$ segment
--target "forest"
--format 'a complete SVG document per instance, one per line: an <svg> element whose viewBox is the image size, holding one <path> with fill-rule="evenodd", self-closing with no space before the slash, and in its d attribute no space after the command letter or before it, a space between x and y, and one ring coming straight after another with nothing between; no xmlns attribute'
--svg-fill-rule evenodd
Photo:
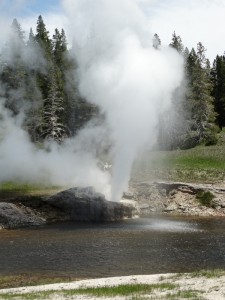
<svg viewBox="0 0 225 300"><path fill-rule="evenodd" d="M29 39L25 39L25 33L15 18L12 23L10 32L0 52L0 96L4 101L4 106L9 111L11 116L17 116L22 113L22 126L28 133L33 143L41 143L46 140L52 140L61 143L69 137L73 136L94 116L100 115L99 108L82 98L78 90L78 79L76 75L77 64L71 53L71 49L68 45L65 31L56 29L51 38L41 15L37 19L36 31L30 30ZM206 50L202 43L198 43L196 48L189 49L183 45L181 37L174 32L169 46L179 52L184 61L184 78L181 86L174 91L171 101L172 105L166 113L160 115L158 122L158 136L157 149L163 150L184 149L192 148L199 144L212 145L217 143L217 134L225 125L225 55L217 55L212 64L206 56ZM160 37L155 33L152 42L152 46L158 51L162 48Z"/></svg>

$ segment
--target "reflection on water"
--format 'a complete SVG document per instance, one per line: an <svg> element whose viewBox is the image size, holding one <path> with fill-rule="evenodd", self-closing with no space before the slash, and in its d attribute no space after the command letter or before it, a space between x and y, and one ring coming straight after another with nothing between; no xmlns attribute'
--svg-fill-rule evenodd
<svg viewBox="0 0 225 300"><path fill-rule="evenodd" d="M225 218L200 218L150 217L125 221L116 223L88 224L69 223L57 224L36 229L9 231L0 231L0 274L33 273L47 273L55 275L71 275L79 277L93 277L116 276L135 274L145 274L171 272L186 272L206 268L225 268Z"/></svg>
<svg viewBox="0 0 225 300"><path fill-rule="evenodd" d="M138 220L140 220L139 224L138 221L136 224L130 225L130 228L132 228L136 230L159 231L170 232L192 232L201 231L204 229L201 229L198 223L191 221L193 222L182 220L178 221L180 220L167 219L158 217L157 219L155 218L143 218Z"/></svg>

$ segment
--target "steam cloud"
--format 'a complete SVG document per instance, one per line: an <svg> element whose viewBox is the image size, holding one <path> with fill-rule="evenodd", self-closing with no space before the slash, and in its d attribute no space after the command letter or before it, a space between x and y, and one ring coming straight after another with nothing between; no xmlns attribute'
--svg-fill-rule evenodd
<svg viewBox="0 0 225 300"><path fill-rule="evenodd" d="M38 148L30 142L28 135L21 127L22 113L15 119L4 106L5 99L0 98L0 181L9 180L16 180L38 182L46 182L50 184L73 185L93 185L100 192L105 193L109 200L120 201L123 191L127 190L132 164L138 153L147 143L153 145L157 135L157 124L159 114L168 109L170 105L173 92L181 83L183 72L182 59L176 51L168 47L163 47L159 50L155 50L152 46L152 40L153 34L149 29L148 19L146 13L146 6L151 4L149 0L62 0L70 24L67 30L71 36L74 54L78 64L77 76L78 76L80 93L89 101L98 105L107 120L103 127L89 125L81 131L77 137L69 140L60 146L54 143L46 143L47 150ZM113 169L111 179L108 173L102 171L98 166L95 155L100 144L104 142L106 134L105 127L110 133L110 139L113 144L111 151Z"/></svg>
<svg viewBox="0 0 225 300"><path fill-rule="evenodd" d="M95 0L91 1L85 0L63 0L64 6L71 22L75 54L79 64L80 91L85 98L101 107L107 118L111 131L114 143L113 152L113 169L111 191L111 200L120 200L123 191L127 189L132 164L138 152L149 139L153 145L157 134L156 129L159 114L168 109L174 89L179 86L182 78L182 58L172 49L168 47L156 51L152 46L152 34L149 30L146 7L151 1L131 0Z"/></svg>

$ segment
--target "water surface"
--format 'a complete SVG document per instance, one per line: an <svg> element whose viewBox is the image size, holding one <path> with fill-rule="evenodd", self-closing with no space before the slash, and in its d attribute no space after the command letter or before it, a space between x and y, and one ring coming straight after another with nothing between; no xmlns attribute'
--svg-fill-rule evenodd
<svg viewBox="0 0 225 300"><path fill-rule="evenodd" d="M67 223L50 225L40 228L9 231L0 231L0 274L36 274L69 275L81 278L129 275L134 274L147 274L173 272L187 272L207 268L225 268L225 218L217 218L149 217L113 223L91 224Z"/></svg>

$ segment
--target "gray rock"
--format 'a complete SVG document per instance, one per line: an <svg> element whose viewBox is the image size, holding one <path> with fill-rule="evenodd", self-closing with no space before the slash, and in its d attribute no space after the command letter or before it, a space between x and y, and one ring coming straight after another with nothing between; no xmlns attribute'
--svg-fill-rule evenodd
<svg viewBox="0 0 225 300"><path fill-rule="evenodd" d="M68 215L70 220L75 221L112 221L119 220L127 218L132 218L140 214L137 206L134 201L113 202L105 200L105 196L99 193L96 193L92 187L87 188L72 188L68 190L61 192L46 199L47 203L60 209L66 214Z"/></svg>
<svg viewBox="0 0 225 300"><path fill-rule="evenodd" d="M217 198L212 199L211 204L211 206L217 208L215 207L225 208L225 199L220 198L216 197Z"/></svg>
<svg viewBox="0 0 225 300"><path fill-rule="evenodd" d="M169 204L164 210L166 212L170 212L178 210L177 209L177 205L173 204Z"/></svg>
<svg viewBox="0 0 225 300"><path fill-rule="evenodd" d="M45 223L44 219L34 214L34 212L30 209L22 205L19 206L15 204L11 203L1 202L0 205L0 227L5 228L11 228L9 229L15 228L31 226L37 226L41 225Z"/></svg>
<svg viewBox="0 0 225 300"><path fill-rule="evenodd" d="M124 192L123 194L123 198L126 199L134 199L134 194L133 193L128 191L129 192Z"/></svg>

